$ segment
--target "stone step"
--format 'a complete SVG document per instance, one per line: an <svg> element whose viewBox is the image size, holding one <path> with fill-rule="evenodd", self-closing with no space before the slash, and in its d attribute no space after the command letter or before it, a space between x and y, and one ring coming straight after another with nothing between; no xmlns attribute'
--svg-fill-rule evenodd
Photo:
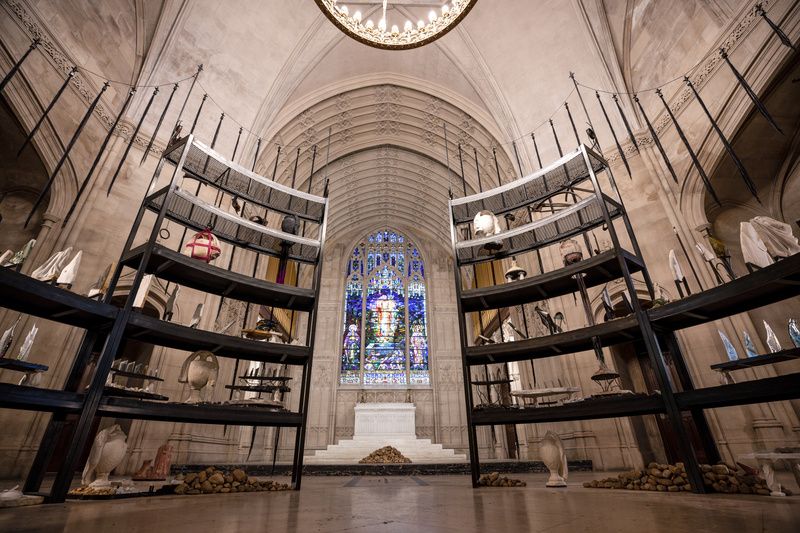
<svg viewBox="0 0 800 533"><path fill-rule="evenodd" d="M358 436L352 439L344 439L324 450L317 450L314 454L305 459L306 464L354 464L374 451L385 446L393 446L414 463L442 463L465 462L467 459L465 454L456 454L454 449L447 449L437 443L432 443L430 439L415 439L404 435L395 437L391 436L370 437Z"/></svg>

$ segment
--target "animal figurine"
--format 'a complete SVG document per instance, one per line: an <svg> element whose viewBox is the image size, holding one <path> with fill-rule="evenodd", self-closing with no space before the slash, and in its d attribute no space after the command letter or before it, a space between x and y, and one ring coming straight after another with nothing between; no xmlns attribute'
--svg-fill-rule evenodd
<svg viewBox="0 0 800 533"><path fill-rule="evenodd" d="M109 475L123 460L127 451L127 437L119 425L116 424L97 433L82 475L82 484L94 488L110 487Z"/></svg>
<svg viewBox="0 0 800 533"><path fill-rule="evenodd" d="M567 487L566 481L568 474L568 468L566 456L563 445L558 435L548 430L540 446L540 454L542 460L550 472L550 476L546 484L547 487Z"/></svg>

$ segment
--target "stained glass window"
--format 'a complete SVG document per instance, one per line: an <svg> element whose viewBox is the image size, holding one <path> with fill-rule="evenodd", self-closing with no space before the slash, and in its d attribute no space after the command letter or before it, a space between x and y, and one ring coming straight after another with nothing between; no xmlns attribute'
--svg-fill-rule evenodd
<svg viewBox="0 0 800 533"><path fill-rule="evenodd" d="M415 245L399 233L383 230L372 234L354 248L347 265L340 377L340 383L355 385L429 385L429 360L425 277L423 261Z"/></svg>

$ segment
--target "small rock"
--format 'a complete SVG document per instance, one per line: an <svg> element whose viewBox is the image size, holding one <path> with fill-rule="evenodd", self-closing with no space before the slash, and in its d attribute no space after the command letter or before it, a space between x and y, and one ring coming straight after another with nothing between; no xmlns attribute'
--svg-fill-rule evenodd
<svg viewBox="0 0 800 533"><path fill-rule="evenodd" d="M231 474L234 480L239 483L244 483L248 478L247 474L242 470L240 469L235 469Z"/></svg>
<svg viewBox="0 0 800 533"><path fill-rule="evenodd" d="M674 485L667 487L667 489L670 492L678 492L681 490L680 487Z"/></svg>
<svg viewBox="0 0 800 533"><path fill-rule="evenodd" d="M726 465L722 464L716 464L718 465L713 465L711 468L714 473L718 475L727 475L731 472L730 471Z"/></svg>
<svg viewBox="0 0 800 533"><path fill-rule="evenodd" d="M204 493L209 493L213 492L213 485L207 480L203 481L200 487L200 490Z"/></svg>
<svg viewBox="0 0 800 533"><path fill-rule="evenodd" d="M186 483L182 483L178 485L177 485L174 490L175 494L177 494L182 495L186 493L189 487Z"/></svg>
<svg viewBox="0 0 800 533"><path fill-rule="evenodd" d="M203 471L199 473L197 479L200 483L202 483L206 481L208 477L208 475L206 471Z"/></svg>
<svg viewBox="0 0 800 533"><path fill-rule="evenodd" d="M209 482L213 485L220 485L224 484L225 480L223 475L218 472L214 472L208 479Z"/></svg>
<svg viewBox="0 0 800 533"><path fill-rule="evenodd" d="M185 476L184 481L187 485L191 485L197 478L198 477L196 473L190 473Z"/></svg>

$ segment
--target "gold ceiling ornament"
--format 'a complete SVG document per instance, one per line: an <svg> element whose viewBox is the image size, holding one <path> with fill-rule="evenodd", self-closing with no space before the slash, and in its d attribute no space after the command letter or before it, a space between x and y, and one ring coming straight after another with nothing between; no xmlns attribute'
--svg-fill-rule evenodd
<svg viewBox="0 0 800 533"><path fill-rule="evenodd" d="M362 12L354 7L348 7L345 0L315 0L318 6L331 22L350 37L364 44L381 49L394 50L403 50L421 47L438 39L456 26L469 12L478 0L450 0L438 10L433 9L429 11L426 20L420 19L416 23L406 19L402 27L397 24L392 24L387 18L388 0L376 1L375 4L382 4L380 9L376 14L379 20L365 19Z"/></svg>

